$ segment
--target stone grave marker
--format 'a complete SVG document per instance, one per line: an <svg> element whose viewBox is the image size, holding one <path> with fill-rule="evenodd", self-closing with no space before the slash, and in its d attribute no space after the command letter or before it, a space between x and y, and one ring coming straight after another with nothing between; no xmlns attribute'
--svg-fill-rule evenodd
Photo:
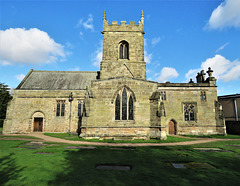
<svg viewBox="0 0 240 186"><path fill-rule="evenodd" d="M93 146L92 146L68 146L64 149L85 149L92 150L97 148Z"/></svg>
<svg viewBox="0 0 240 186"><path fill-rule="evenodd" d="M129 171L133 168L131 166L127 165L107 165L101 164L103 165L98 165L97 164L96 169L103 170L116 170L125 171Z"/></svg>
<svg viewBox="0 0 240 186"><path fill-rule="evenodd" d="M181 163L172 163L172 165L174 168L181 169L186 169L185 165Z"/></svg>

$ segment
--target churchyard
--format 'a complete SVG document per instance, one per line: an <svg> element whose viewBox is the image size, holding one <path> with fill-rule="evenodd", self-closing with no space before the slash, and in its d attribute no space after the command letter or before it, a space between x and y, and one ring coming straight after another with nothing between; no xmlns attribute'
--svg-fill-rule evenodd
<svg viewBox="0 0 240 186"><path fill-rule="evenodd" d="M239 138L224 141L182 146L147 146L143 147L113 146L88 146L68 144L43 142L31 138L27 139L30 136L22 136L23 140L15 140L17 136L4 140L0 140L0 175L1 173L0 185L240 185L240 136L229 136L224 138ZM62 135L62 138L70 137L68 138L75 141L74 136ZM180 138L177 141L191 140L186 138ZM170 137L170 140L175 141L176 139Z"/></svg>

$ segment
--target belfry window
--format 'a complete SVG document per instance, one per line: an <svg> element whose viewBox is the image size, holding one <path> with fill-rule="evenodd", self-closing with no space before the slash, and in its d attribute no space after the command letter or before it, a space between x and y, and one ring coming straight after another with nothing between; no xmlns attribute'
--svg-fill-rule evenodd
<svg viewBox="0 0 240 186"><path fill-rule="evenodd" d="M196 108L195 104L189 103L191 104L184 104L184 117L185 121L195 121L196 119Z"/></svg>
<svg viewBox="0 0 240 186"><path fill-rule="evenodd" d="M115 120L133 120L134 118L134 102L132 93L125 88L123 90L119 91L115 99Z"/></svg>
<svg viewBox="0 0 240 186"><path fill-rule="evenodd" d="M129 45L126 41L122 41L121 43L120 41L119 48L119 59L129 59Z"/></svg>
<svg viewBox="0 0 240 186"><path fill-rule="evenodd" d="M65 101L60 100L62 101L57 101L57 103L56 116L60 117L58 116L64 116L65 114Z"/></svg>

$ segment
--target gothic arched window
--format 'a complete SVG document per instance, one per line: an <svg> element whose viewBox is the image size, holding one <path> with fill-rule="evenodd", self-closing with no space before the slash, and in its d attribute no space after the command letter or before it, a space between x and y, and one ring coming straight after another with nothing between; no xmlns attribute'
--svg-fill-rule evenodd
<svg viewBox="0 0 240 186"><path fill-rule="evenodd" d="M129 98L129 102L128 109L129 107L128 112L129 113L128 118L129 120L133 120L133 99L131 94Z"/></svg>
<svg viewBox="0 0 240 186"><path fill-rule="evenodd" d="M184 117L185 121L195 121L196 119L196 113L195 106L196 108L195 104L185 104L184 107Z"/></svg>
<svg viewBox="0 0 240 186"><path fill-rule="evenodd" d="M120 120L120 98L119 94L118 94L115 101L115 120Z"/></svg>
<svg viewBox="0 0 240 186"><path fill-rule="evenodd" d="M124 41L122 41L121 43L120 41L119 48L119 59L129 59L129 46L128 42Z"/></svg>
<svg viewBox="0 0 240 186"><path fill-rule="evenodd" d="M125 88L121 90L120 90L117 95L115 99L115 120L133 120L134 118L134 102L132 93Z"/></svg>

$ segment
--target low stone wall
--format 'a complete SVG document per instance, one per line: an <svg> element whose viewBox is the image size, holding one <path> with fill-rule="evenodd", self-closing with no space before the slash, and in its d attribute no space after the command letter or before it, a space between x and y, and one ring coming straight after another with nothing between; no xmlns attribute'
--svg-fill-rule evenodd
<svg viewBox="0 0 240 186"><path fill-rule="evenodd" d="M183 127L179 127L177 131L177 134L180 135L211 135L218 134L223 135L225 134L220 134L217 130L216 126L210 126L196 127L187 126Z"/></svg>
<svg viewBox="0 0 240 186"><path fill-rule="evenodd" d="M226 126L227 134L236 134L240 135L240 121L226 121Z"/></svg>
<svg viewBox="0 0 240 186"><path fill-rule="evenodd" d="M88 139L94 138L103 139L118 139L122 138L143 139L149 139L150 128L144 127L135 127L131 128L127 127L126 128L122 127L91 127L88 128L82 128L81 131L80 137L82 137Z"/></svg>

